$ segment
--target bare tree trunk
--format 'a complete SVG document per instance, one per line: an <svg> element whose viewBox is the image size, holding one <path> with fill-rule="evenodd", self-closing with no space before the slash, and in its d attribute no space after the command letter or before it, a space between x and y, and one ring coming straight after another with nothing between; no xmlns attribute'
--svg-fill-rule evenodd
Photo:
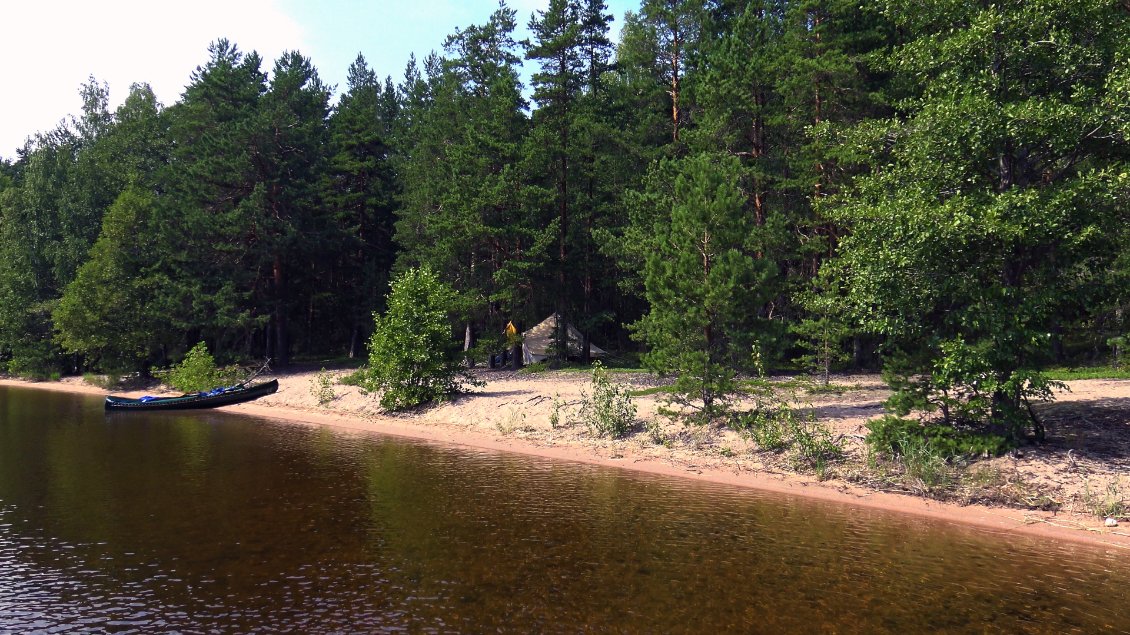
<svg viewBox="0 0 1130 635"><path fill-rule="evenodd" d="M288 334L286 310L286 280L281 256L276 254L273 264L273 278L275 289L275 314L274 318L275 326L275 361L280 366L285 366L289 364L288 345Z"/></svg>
<svg viewBox="0 0 1130 635"><path fill-rule="evenodd" d="M467 322L465 325L464 342L463 349L468 366L473 368L476 363L469 353L470 350L473 344L472 327L471 323Z"/></svg>
<svg viewBox="0 0 1130 635"><path fill-rule="evenodd" d="M360 327L355 324L352 329L350 339L350 346L348 355L349 359L354 359L358 353L360 334Z"/></svg>

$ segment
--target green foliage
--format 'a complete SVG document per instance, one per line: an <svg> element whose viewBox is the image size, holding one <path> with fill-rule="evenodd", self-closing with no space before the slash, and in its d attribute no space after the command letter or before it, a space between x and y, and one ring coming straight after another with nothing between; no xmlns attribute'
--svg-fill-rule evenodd
<svg viewBox="0 0 1130 635"><path fill-rule="evenodd" d="M389 276L396 254L392 239L396 197L402 189L391 164L393 128L399 107L391 81L383 87L360 53L348 70L346 91L341 97L329 120L330 148L325 198L333 213L331 227L346 231L330 231L321 238L337 244L328 251L335 256L335 268L340 277L331 280L318 296L326 310L341 316L341 322L355 334L367 328L373 311L378 309L387 293ZM349 347L354 348L360 343L353 338Z"/></svg>
<svg viewBox="0 0 1130 635"><path fill-rule="evenodd" d="M520 374L541 374L550 370L549 365L547 361L541 361L525 365L517 371Z"/></svg>
<svg viewBox="0 0 1130 635"><path fill-rule="evenodd" d="M735 430L746 432L761 450L772 452L782 452L790 446L787 436L788 421L795 419L795 414L786 405L772 411L756 410L740 413L733 413L728 425Z"/></svg>
<svg viewBox="0 0 1130 635"><path fill-rule="evenodd" d="M121 376L115 373L110 373L103 375L92 373L83 373L84 383L108 390L118 388L122 380Z"/></svg>
<svg viewBox="0 0 1130 635"><path fill-rule="evenodd" d="M739 166L736 159L698 155L677 163L669 214L658 214L650 238L644 281L650 311L632 326L635 338L650 347L642 362L657 373L676 375L672 401L697 411L696 419L709 422L724 413L738 390L734 378L756 333L757 320L749 308L759 306L768 279L775 273L771 263L751 257L748 242L756 235L742 206L741 193L736 186Z"/></svg>
<svg viewBox="0 0 1130 635"><path fill-rule="evenodd" d="M485 335L477 339L472 347L464 352L465 359L471 364L489 364L490 356L496 354L500 351L505 350L510 350L505 336L501 334Z"/></svg>
<svg viewBox="0 0 1130 635"><path fill-rule="evenodd" d="M782 400L772 406L730 415L729 427L747 433L761 450L771 452L790 452L793 463L796 467L813 470L823 479L829 464L842 459L844 452L841 441L833 436L828 427L816 421L812 415L803 416Z"/></svg>
<svg viewBox="0 0 1130 635"><path fill-rule="evenodd" d="M551 409L549 417L549 421L551 429L556 429L562 427L568 423L567 419L563 419L563 415L566 411L567 404L561 399L559 395L555 395L551 403Z"/></svg>
<svg viewBox="0 0 1130 635"><path fill-rule="evenodd" d="M595 435L616 438L624 437L635 423L637 410L627 389L612 381L607 371L599 361L594 363L590 388L591 394L583 392L580 417Z"/></svg>
<svg viewBox="0 0 1130 635"><path fill-rule="evenodd" d="M849 356L843 349L843 343L852 333L847 321L842 298L832 292L828 286L820 285L818 279L812 288L800 294L798 298L799 303L806 309L806 316L790 326L790 331L799 337L797 343L805 350L804 354L794 360L817 375L824 386L829 386L831 369L837 364L847 360Z"/></svg>
<svg viewBox="0 0 1130 635"><path fill-rule="evenodd" d="M754 3L649 0L626 18L613 63L603 0L554 0L532 17L530 43L515 42L517 12L501 5L485 22L455 29L440 53L411 64L400 87L379 79L360 56L349 69L348 88L334 109L311 61L290 51L270 65L223 39L213 43L180 100L164 109L142 84L111 114L107 87L92 81L81 87L82 111L73 121L33 137L14 162L0 161L0 369L40 376L71 369L140 369L205 338L223 356L265 354L284 364L289 352L361 355L373 311L382 311L391 270L426 265L457 293L453 313L476 334L498 333L505 321L530 322L558 310L597 342L624 344L623 324L632 324L648 368L674 378L672 400L699 422L717 421L734 401L762 389L737 379L752 367L750 347L792 358L823 377L843 359L848 335L867 334L855 343L880 342L895 413L921 412L957 426L996 430L1015 441L1040 428L1027 406L1052 394L1040 368L1111 353L1117 365L1126 346L1130 241L1127 203L1130 112L1129 14L1113 0L995 4L903 0ZM522 49L535 70L529 92L521 86Z"/></svg>
<svg viewBox="0 0 1130 635"><path fill-rule="evenodd" d="M231 383L235 380L236 369L232 368L221 369L216 366L215 361L204 342L199 342L187 353L182 361L165 372L155 371L154 375L163 377L164 382L175 389L188 393L208 390L220 386Z"/></svg>
<svg viewBox="0 0 1130 635"><path fill-rule="evenodd" d="M311 381L311 393L315 398L320 406L324 406L334 400L337 396L334 390L334 377L323 367Z"/></svg>
<svg viewBox="0 0 1130 635"><path fill-rule="evenodd" d="M1050 380L1057 381L1067 381L1091 379L1130 379L1130 369L1110 366L1100 366L1096 367L1066 368L1049 368L1044 371L1044 375Z"/></svg>
<svg viewBox="0 0 1130 635"><path fill-rule="evenodd" d="M526 299L518 290L529 287L556 232L554 227L541 227L528 210L523 140L530 126L525 116L514 35L516 12L501 5L486 23L457 30L445 43L446 59L430 55L424 63L424 77L412 61L401 90L405 97L403 117L413 125L400 129L397 171L405 187L395 225L395 239L401 250L397 267L428 265L457 292L462 317L484 321L492 302L501 303L509 313Z"/></svg>
<svg viewBox="0 0 1130 635"><path fill-rule="evenodd" d="M149 264L157 258L153 223L155 202L152 194L130 187L120 195L104 216L100 235L90 252L90 258L80 267L74 280L66 287L53 315L58 341L64 349L85 355L90 362L108 370L135 370L145 367L145 362L164 344L172 344L158 309L161 305L157 297L161 289L161 276L152 272Z"/></svg>
<svg viewBox="0 0 1130 635"><path fill-rule="evenodd" d="M941 425L931 425L908 419L888 415L867 422L868 433L866 441L872 451L885 456L901 457L924 452L935 455L946 461L958 457L974 458L1001 455L1013 446L1004 436Z"/></svg>
<svg viewBox="0 0 1130 635"><path fill-rule="evenodd" d="M363 386L366 380L368 372L366 368L358 368L358 369L339 378L338 382L344 385L353 386Z"/></svg>
<svg viewBox="0 0 1130 635"><path fill-rule="evenodd" d="M381 392L380 403L387 411L403 410L444 398L464 389L465 385L475 383L462 363L458 343L453 339L449 314L455 307L456 297L454 291L440 280L430 268L424 267L405 271L394 279L387 300L387 310L384 315L375 315L375 329L369 344L370 357L364 387L369 390Z"/></svg>
<svg viewBox="0 0 1130 635"><path fill-rule="evenodd" d="M882 64L912 91L898 104L903 116L860 124L843 135L844 148L869 148L870 173L833 201L831 214L850 229L834 267L843 282L852 313L864 329L885 339L885 371L896 393L891 409L899 415L918 409L939 413L946 424L994 426L1014 441L1023 438L1029 425L1042 435L1027 403L1051 398L1051 383L1036 370L1054 354L1051 334L1064 324L1087 318L1111 291L1109 270L1126 244L1126 138L1109 132L1126 114L1125 95L1114 78L1126 66L1125 43L1130 37L1130 16L1113 2L1097 1L1059 3L1046 0L1018 5L928 3L894 0L884 10L912 40L893 49Z"/></svg>

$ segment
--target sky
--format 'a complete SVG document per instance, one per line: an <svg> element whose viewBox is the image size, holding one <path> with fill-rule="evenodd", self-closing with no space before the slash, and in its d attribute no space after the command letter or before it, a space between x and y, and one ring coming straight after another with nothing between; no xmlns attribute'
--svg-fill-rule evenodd
<svg viewBox="0 0 1130 635"><path fill-rule="evenodd" d="M109 86L111 110L121 104L133 83L148 82L162 104L170 105L178 101L194 70L208 61L208 43L225 37L246 52L257 51L264 60L262 68L268 72L283 51L296 50L311 59L323 81L344 91L347 69L360 52L380 77L391 75L398 84L411 53L422 59L429 51L442 49L443 39L457 28L485 22L498 5L497 0L195 0L191 2L162 0L0 0L0 59L7 60L0 82L0 157L12 160L29 136L50 130L82 110L79 89L91 77ZM525 26L533 12L545 9L549 0L508 0L507 4L518 12L519 39L526 37ZM625 11L638 9L640 0L606 0L610 11L616 18L611 34L616 41Z"/></svg>

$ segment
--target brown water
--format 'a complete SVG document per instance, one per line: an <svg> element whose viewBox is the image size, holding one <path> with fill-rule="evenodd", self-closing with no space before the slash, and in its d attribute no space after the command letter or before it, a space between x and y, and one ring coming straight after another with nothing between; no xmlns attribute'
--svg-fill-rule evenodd
<svg viewBox="0 0 1130 635"><path fill-rule="evenodd" d="M939 632L1066 633L1130 632L1130 552L994 535L985 531L876 511L597 467L216 414L104 415L100 399L0 387L0 631L165 632L413 632L882 633Z"/></svg>

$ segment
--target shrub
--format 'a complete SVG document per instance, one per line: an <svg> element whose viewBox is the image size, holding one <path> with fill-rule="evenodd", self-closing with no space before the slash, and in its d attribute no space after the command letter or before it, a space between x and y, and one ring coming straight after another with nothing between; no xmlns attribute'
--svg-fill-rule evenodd
<svg viewBox="0 0 1130 635"><path fill-rule="evenodd" d="M813 469L822 479L829 463L843 458L843 449L841 443L833 437L828 428L811 417L802 417L786 403L782 401L769 408L750 411L733 415L730 419L730 427L747 433L760 449L771 452L791 451L791 460L797 468Z"/></svg>
<svg viewBox="0 0 1130 635"><path fill-rule="evenodd" d="M568 403L561 399L559 395L555 395L551 404L551 409L549 417L549 421L551 428L555 429L566 426L570 423L568 416Z"/></svg>
<svg viewBox="0 0 1130 635"><path fill-rule="evenodd" d="M636 406L632 402L628 389L610 380L608 371L597 361L593 366L591 385L592 395L583 394L580 416L594 433L599 436L622 437L629 432L636 419Z"/></svg>
<svg viewBox="0 0 1130 635"><path fill-rule="evenodd" d="M1126 501L1122 488L1122 478L1118 477L1113 481L1107 482L1101 491L1092 491L1091 487L1092 483L1089 478L1084 484L1083 501L1088 511L1101 518L1113 517L1117 519L1126 517L1130 507Z"/></svg>
<svg viewBox="0 0 1130 635"><path fill-rule="evenodd" d="M944 424L927 424L890 415L867 422L868 434L865 440L873 456L889 458L900 466L905 480L928 491L950 486L956 478L956 469L952 464L955 459L962 457L993 456L1001 454L1012 446L1004 436L958 428Z"/></svg>
<svg viewBox="0 0 1130 635"><path fill-rule="evenodd" d="M549 364L545 361L540 361L525 365L520 370L519 368L518 373L525 374L538 374L547 372L549 369Z"/></svg>
<svg viewBox="0 0 1130 635"><path fill-rule="evenodd" d="M339 378L338 383L349 386L363 387L367 377L367 368L360 368Z"/></svg>
<svg viewBox="0 0 1130 635"><path fill-rule="evenodd" d="M163 376L164 383L186 393L202 391L233 382L236 374L234 368L218 369L213 358L204 342L198 342L185 356L181 363L173 366L170 370L164 373L154 371L154 375Z"/></svg>
<svg viewBox="0 0 1130 635"><path fill-rule="evenodd" d="M113 373L109 373L105 375L98 375L94 373L86 372L83 376L84 381L89 384L103 389L110 390L116 388L120 385L122 379L120 375Z"/></svg>
<svg viewBox="0 0 1130 635"><path fill-rule="evenodd" d="M731 417L729 426L733 429L747 433L760 449L771 452L780 452L786 450L789 444L786 435L786 429L778 412L768 412L761 410L755 410L747 412L736 413Z"/></svg>
<svg viewBox="0 0 1130 635"><path fill-rule="evenodd" d="M440 399L464 389L465 385L475 383L461 363L462 354L452 335L448 314L455 309L456 294L427 267L406 270L394 279L387 301L388 308L384 316L375 316L375 330L369 344L370 356L367 374L363 387L368 390L381 392L380 404L388 411L402 410Z"/></svg>
<svg viewBox="0 0 1130 635"><path fill-rule="evenodd" d="M316 399L319 405L325 405L334 400L336 396L333 386L333 378L325 368L322 368L311 381L311 393Z"/></svg>
<svg viewBox="0 0 1130 635"><path fill-rule="evenodd" d="M999 456L1012 447L1004 436L977 431L965 430L947 425L925 425L916 421L888 415L867 422L868 432L866 441L873 451L884 455L905 456L912 450L920 450L935 454L946 460L958 457Z"/></svg>

